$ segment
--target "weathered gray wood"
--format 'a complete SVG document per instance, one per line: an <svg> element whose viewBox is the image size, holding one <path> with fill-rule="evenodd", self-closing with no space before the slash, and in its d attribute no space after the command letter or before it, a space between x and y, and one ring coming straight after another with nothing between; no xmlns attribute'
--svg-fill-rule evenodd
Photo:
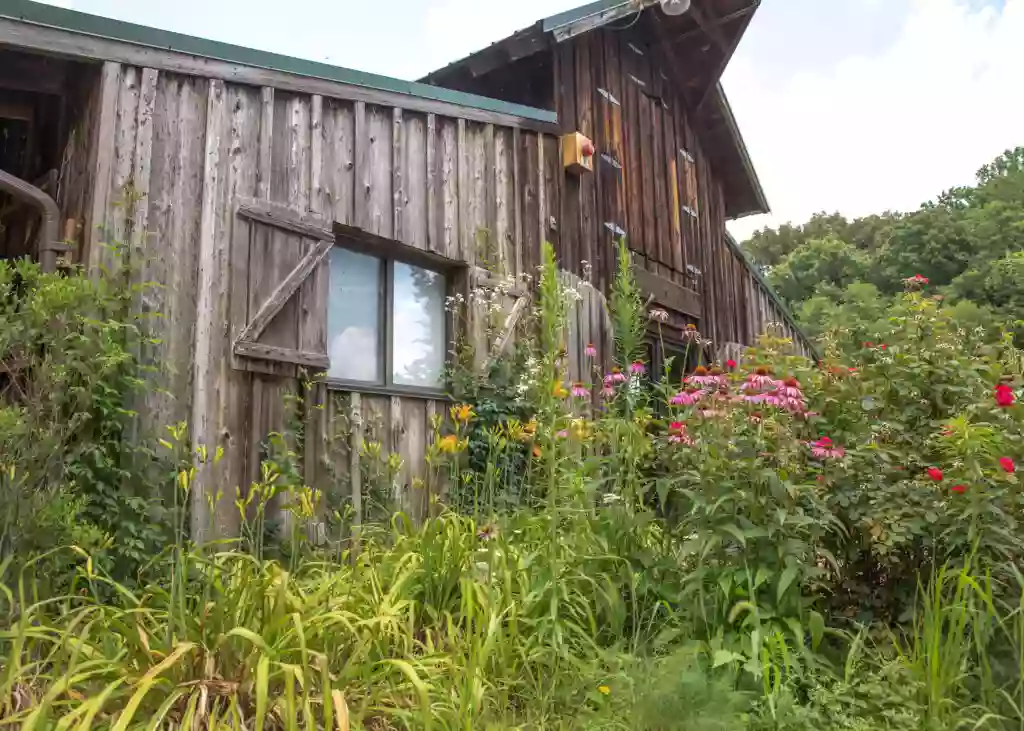
<svg viewBox="0 0 1024 731"><path fill-rule="evenodd" d="M517 277L527 274L532 277L535 273L524 271L523 247L525 242L523 234L523 197L522 192L523 182L520 178L520 152L522 145L520 130L514 129L512 133L512 174L514 221L512 251L512 262L513 270Z"/></svg>
<svg viewBox="0 0 1024 731"><path fill-rule="evenodd" d="M452 259L460 260L460 249L461 227L459 195L461 177L458 147L460 137L459 126L454 120L447 119L442 121L440 137L441 152L440 159L441 234L439 244L440 252Z"/></svg>
<svg viewBox="0 0 1024 731"><path fill-rule="evenodd" d="M320 239L334 239L334 234L332 222L315 212L306 212L287 204L242 197L238 202L237 214L248 219L309 238Z"/></svg>
<svg viewBox="0 0 1024 731"><path fill-rule="evenodd" d="M149 209L149 199L153 134L153 120L158 72L153 69L147 68L142 70L136 127L136 141L133 157L132 185L134 190L135 198L132 208L132 221L131 230L133 255L140 248L145 249Z"/></svg>
<svg viewBox="0 0 1024 731"><path fill-rule="evenodd" d="M324 137L323 98L319 95L312 95L311 102L310 120L311 124L310 145L310 210L320 215L327 207L324 201L325 193L323 183L323 157Z"/></svg>
<svg viewBox="0 0 1024 731"><path fill-rule="evenodd" d="M219 323L214 351L218 360L216 390L219 396L219 412L216 420L217 446L223 449L223 457L214 468L215 482L228 498L221 521L225 535L238 535L241 519L233 503L235 496L246 497L251 486L246 469L249 446L252 386L250 373L234 368L233 342L245 325L248 315L249 222L235 215L235 202L239 197L256 195L261 116L260 91L249 87L230 85L227 90L227 109L229 133L225 138L221 154L224 176L218 203L219 212L214 248L227 258L217 282L217 309L214 320Z"/></svg>
<svg viewBox="0 0 1024 731"><path fill-rule="evenodd" d="M370 163L370 150L366 102L357 101L354 108L354 213L353 220L356 227L368 231L370 227L369 199L370 191L369 167Z"/></svg>
<svg viewBox="0 0 1024 731"><path fill-rule="evenodd" d="M366 188L367 224L364 228L370 232L388 238L393 238L394 223L393 206L393 119L391 110L374 106L367 108L367 136L365 150L366 155L364 172Z"/></svg>
<svg viewBox="0 0 1024 731"><path fill-rule="evenodd" d="M325 106L324 117L324 150L322 178L325 186L326 205L318 212L335 221L346 224L354 224L355 155L354 142L354 111L352 103L334 100L328 100Z"/></svg>
<svg viewBox="0 0 1024 731"><path fill-rule="evenodd" d="M468 263L475 263L483 256L489 255L494 231L491 222L488 218L488 180L493 177L493 169L487 169L486 127L470 123L467 127L467 142L468 185L459 193L467 202L467 223L470 246L468 250L463 252L464 258Z"/></svg>
<svg viewBox="0 0 1024 731"><path fill-rule="evenodd" d="M429 495L426 484L426 471L425 458L427 433L426 424L426 403L423 399L403 398L402 406L403 438L398 452L401 456L404 464L404 478L405 495L402 504L416 524L421 523L426 516L426 510L429 503Z"/></svg>
<svg viewBox="0 0 1024 731"><path fill-rule="evenodd" d="M402 209L402 240L408 245L420 250L428 250L428 201L430 189L427 158L428 140L424 118L420 115L406 114L404 118L403 143L403 194L399 202Z"/></svg>
<svg viewBox="0 0 1024 731"><path fill-rule="evenodd" d="M142 292L143 312L160 314L146 320L147 336L157 343L144 343L143 359L154 368L152 388L147 388L144 398L145 421L154 432L190 418L193 368L194 329L196 320L199 237L208 99L207 81L161 73L157 80L154 106L148 222L151 240L140 274L142 281L159 284Z"/></svg>
<svg viewBox="0 0 1024 731"><path fill-rule="evenodd" d="M470 176L469 147L467 136L467 124L465 119L457 119L457 128L456 150L457 158L457 185L455 199L458 210L458 253L457 258L467 262L474 261L472 254L475 249L474 234L471 225L469 207Z"/></svg>
<svg viewBox="0 0 1024 731"><path fill-rule="evenodd" d="M516 301L505 320L500 334L493 345L490 355L490 360L488 367L499 359L505 352L514 335L516 327L529 307L530 301L529 297L520 297Z"/></svg>
<svg viewBox="0 0 1024 731"><path fill-rule="evenodd" d="M298 211L308 211L310 196L310 168L311 100L305 96L290 94L275 94L270 195L272 199ZM298 267L311 243L284 227L274 227L254 253L250 282L250 315L259 310L291 272ZM275 316L267 324L259 340L261 344L302 351L301 334L303 295L300 290L298 296L286 299ZM266 382L263 397L272 400L270 407L277 409L277 402L283 400L287 391L297 389L296 383L282 380ZM263 364L267 372L292 379L298 375L298 369L287 360L269 357ZM274 421L270 423L274 431L285 432L287 423Z"/></svg>
<svg viewBox="0 0 1024 731"><path fill-rule="evenodd" d="M403 399L398 396L391 396L388 410L390 451L401 458L401 463L395 483L392 498L399 510L407 511L407 502L409 494L409 474L410 466L406 458L407 448L406 436L407 426L403 414Z"/></svg>
<svg viewBox="0 0 1024 731"><path fill-rule="evenodd" d="M494 232L497 251L497 268L503 274L518 275L513 248L515 244L514 235L514 174L512 166L511 130L496 130L494 134L493 150L494 160Z"/></svg>
<svg viewBox="0 0 1024 731"><path fill-rule="evenodd" d="M327 256L334 244L333 237L321 240L303 256L299 263L276 287L239 336L237 342L255 342L263 333L269 324Z"/></svg>
<svg viewBox="0 0 1024 731"><path fill-rule="evenodd" d="M220 183L220 159L222 139L225 134L225 90L223 82L211 80L208 89L207 126L206 130L198 259L198 294L195 332L191 432L193 455L201 448L214 450L216 443L214 419L217 412L216 394L212 389L218 365L213 346L217 324L216 289L223 262L216 248L215 231L218 214L218 187ZM215 499L215 487L210 478L212 462L199 460L191 494L192 537L200 544L210 538L209 501Z"/></svg>
<svg viewBox="0 0 1024 731"><path fill-rule="evenodd" d="M700 295L694 291L634 265L634 273L638 286L645 295L652 296L657 303L665 307L688 315L699 320L702 316L703 310Z"/></svg>
<svg viewBox="0 0 1024 731"><path fill-rule="evenodd" d="M106 214L107 244L122 247L129 246L133 188L132 178L140 93L140 70L133 67L122 67L118 93L114 143L114 157L110 195L110 207Z"/></svg>
<svg viewBox="0 0 1024 731"><path fill-rule="evenodd" d="M559 128L556 123L534 119L515 114L491 110L359 85L203 57L171 50L145 46L0 18L0 37L13 46L47 52L62 56L123 63L195 76L260 87L271 87L284 91L323 96L456 117L505 126L539 130L557 135Z"/></svg>
<svg viewBox="0 0 1024 731"><path fill-rule="evenodd" d="M537 152L537 190L539 214L539 242L541 246L548 241L548 231L550 223L550 218L553 212L548 209L548 192L546 188L545 161L544 136L540 134L536 136ZM534 256L540 256L539 251Z"/></svg>
<svg viewBox="0 0 1024 731"><path fill-rule="evenodd" d="M100 79L99 101L92 132L90 162L91 176L93 183L91 204L88 209L88 218L86 222L86 252L85 259L90 269L95 270L108 263L101 244L107 241L106 222L112 194L111 190L115 150L115 136L121 65L115 62L108 61L103 64Z"/></svg>
<svg viewBox="0 0 1024 731"><path fill-rule="evenodd" d="M260 116L261 120L259 144L258 177L257 197L264 199L270 199L272 164L272 145L274 133L274 102L275 90L270 87L262 87L261 92L261 107Z"/></svg>
<svg viewBox="0 0 1024 731"><path fill-rule="evenodd" d="M349 451L349 479L351 494L353 551L355 551L360 539L361 529L363 521L361 455L364 442L364 424L360 394L353 392L350 396L349 409L350 438Z"/></svg>
<svg viewBox="0 0 1024 731"><path fill-rule="evenodd" d="M428 113L426 121L426 207L426 248L430 251L437 253L444 253L443 244L442 214L439 208L439 193L441 185L439 163L438 165L440 140L437 125L436 115Z"/></svg>
<svg viewBox="0 0 1024 731"><path fill-rule="evenodd" d="M487 244L486 254L490 268L502 275L508 273L503 266L502 245L498 235L497 210L497 172L495 130L493 125L487 124L481 128L480 139L482 168L481 173L482 184L481 197L483 228L486 232Z"/></svg>
<svg viewBox="0 0 1024 731"><path fill-rule="evenodd" d="M404 228L404 212L405 190L403 184L403 178L405 170L404 125L403 113L401 108L394 108L392 112L392 156L391 160L392 174L392 237L398 241L405 241Z"/></svg>
<svg viewBox="0 0 1024 731"><path fill-rule="evenodd" d="M323 370L329 368L329 360L326 354L311 352L254 342L246 341L235 342L234 349L235 354L240 356L302 366L306 366Z"/></svg>

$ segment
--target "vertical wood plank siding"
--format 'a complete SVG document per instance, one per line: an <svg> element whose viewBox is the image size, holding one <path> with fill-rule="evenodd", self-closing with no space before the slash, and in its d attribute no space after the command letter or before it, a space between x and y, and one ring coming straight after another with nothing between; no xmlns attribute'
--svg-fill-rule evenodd
<svg viewBox="0 0 1024 731"><path fill-rule="evenodd" d="M611 339L605 298L614 272L616 241L624 233L638 266L694 293L702 308L698 325L721 352L750 343L769 326L794 340L802 352L812 352L775 300L726 238L722 189L705 157L679 90L667 78L659 52L628 33L597 30L554 47L555 103L564 131L578 130L595 139L599 155L593 175L565 175L557 136L356 101L253 87L108 62L96 75L86 114L92 132L87 162L78 162L80 184L65 197L65 209L83 216L84 261L107 264L103 239L128 242L140 279L158 284L140 294L140 309L161 315L147 321L148 334L159 343L143 346L143 356L155 366L157 383L141 398L139 423L144 435L157 436L168 425L189 420L195 445L224 450L224 459L200 469L193 530L201 537L237 533L239 525L232 501L256 479L270 433L283 431L294 416L305 422L304 470L307 480L364 510L359 486L370 468L363 440L398 454L403 463L393 499L419 519L429 510L430 491L443 489L425 474L423 457L433 434L432 417L446 413L446 403L409 397L329 392L317 385L303 393L303 373L294 365L236 359L231 348L246 320L314 243L306 237L241 224L234 209L238 198L257 198L314 213L461 263L484 265L502 274L536 274L543 240L553 243L562 268L584 298L572 310L570 356L574 379L585 379L589 372L584 351L591 342L607 357ZM266 328L265 342L322 353L328 270L323 265ZM291 414L285 399L301 392L308 402L303 414ZM694 320L686 313L674 312L672 323ZM223 495L211 514L205 500Z"/></svg>
<svg viewBox="0 0 1024 731"><path fill-rule="evenodd" d="M189 421L195 446L225 450L222 460L199 469L192 526L198 537L237 534L236 489L244 494L258 476L269 433L283 431L293 416L306 419L305 474L309 481L355 504L353 479L369 470L363 439L399 456L403 463L394 500L418 519L428 512L432 488L423 460L433 433L432 416L445 414L449 404L425 399L330 392L316 386L304 394L313 408L292 416L285 397L300 393L301 374L291 365L240 361L231 352L247 313L254 312L277 283L271 279L296 263L312 243L304 237L260 231L255 237L234 213L237 198L260 198L324 216L459 262L485 263L504 273L532 272L539 263L541 239L556 230L562 209L562 172L557 138L535 132L345 100L265 89L110 63L98 77L89 116L92 124L109 130L109 144L91 146L88 216L98 233L88 235L87 259L102 262L100 242L129 239L140 279L157 284L140 295L141 310L162 315L147 321L148 334L159 343L144 346L144 358L157 368L155 387L148 390L138 408L141 433L161 437L167 425ZM327 298L327 271L323 267L267 327L263 340L300 341L306 349L318 350ZM222 495L211 513L206 500Z"/></svg>
<svg viewBox="0 0 1024 731"><path fill-rule="evenodd" d="M697 293L703 309L697 325L713 341L716 353L753 343L769 327L793 340L797 352L811 356L812 349L740 254L727 241L724 194L696 134L686 100L673 81L658 46L647 43L640 34L600 28L554 46L554 103L564 132L578 131L594 139L597 152L594 174L565 175L561 191L558 254L563 269L582 275L581 260L586 260L593 269L595 286L606 292L615 264L615 240L623 231L638 267ZM672 312L672 322L693 322L688 313Z"/></svg>

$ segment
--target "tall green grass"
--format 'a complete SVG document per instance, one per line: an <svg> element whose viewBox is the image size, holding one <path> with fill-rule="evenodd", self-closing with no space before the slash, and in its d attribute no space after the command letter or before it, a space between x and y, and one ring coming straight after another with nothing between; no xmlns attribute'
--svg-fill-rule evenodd
<svg viewBox="0 0 1024 731"><path fill-rule="evenodd" d="M109 580L84 561L69 595L45 600L34 595L31 562L3 592L7 622L0 636L0 713L3 725L19 725L24 729L145 729L166 728L307 729L641 728L631 720L640 655L627 652L620 628L637 624L619 558L606 554L589 516L552 511L512 518L485 532L472 519L448 513L417 528L398 518L389 531L368 532L360 552L341 562L306 560L295 571L239 551L213 547L168 554L165 573L136 592ZM689 671L695 682L708 702L718 687L705 682L697 663ZM639 647L631 638L629 650L645 654L654 646ZM657 625L667 627L674 619L664 615Z"/></svg>

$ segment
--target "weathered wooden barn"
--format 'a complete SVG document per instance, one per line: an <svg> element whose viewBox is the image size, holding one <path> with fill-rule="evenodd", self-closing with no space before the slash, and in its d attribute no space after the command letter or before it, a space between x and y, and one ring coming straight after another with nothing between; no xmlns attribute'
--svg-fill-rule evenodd
<svg viewBox="0 0 1024 731"><path fill-rule="evenodd" d="M163 316L149 323L158 344L146 354L159 369L159 383L137 406L148 429L187 420L194 444L224 448L224 459L201 469L194 497L194 530L228 535L239 528L233 493L257 478L267 433L285 428L285 395L301 391L303 372L326 371L327 379L308 388L303 465L310 484L347 485L358 515L366 442L403 456L399 489L408 510L422 515L433 487L423 462L434 416L445 412L443 371L455 325L445 311L446 296L536 271L542 241L552 241L567 276L593 281L592 293L573 313L571 353L609 338L602 301L613 271L615 241L626 235L643 289L671 315L673 328L694 322L721 353L751 342L773 322L806 353L810 348L784 309L725 232L725 219L768 210L718 79L757 6L756 0L694 0L689 14L670 18L655 7L607 0L547 20L414 83L180 35L21 0L0 0L0 171L0 257L31 255L52 267L58 254L99 269L117 265L109 243L124 245L141 281L153 281L140 306ZM582 169L575 163L576 132L592 140L594 149ZM30 202L12 178L35 183ZM205 508L218 489L225 493L211 514Z"/></svg>

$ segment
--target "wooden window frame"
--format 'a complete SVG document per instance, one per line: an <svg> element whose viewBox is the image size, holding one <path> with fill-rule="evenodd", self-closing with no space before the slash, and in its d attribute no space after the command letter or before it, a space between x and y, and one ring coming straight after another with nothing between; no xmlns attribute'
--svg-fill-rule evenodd
<svg viewBox="0 0 1024 731"><path fill-rule="evenodd" d="M405 396L428 399L443 400L449 398L444 386L436 389L394 383L393 365L394 349L394 281L394 264L398 262L434 272L445 278L445 294L447 298L458 291L456 283L466 270L465 264L425 251L413 248L400 242L371 234L360 229L335 223L335 247L372 257L380 261L379 302L378 327L383 343L377 345L383 360L382 378L374 382L328 377L324 380L328 388L335 391L382 395ZM452 318L446 312L443 337L445 352L445 367L449 365L455 332ZM330 289L328 295L328 307L330 307Z"/></svg>

